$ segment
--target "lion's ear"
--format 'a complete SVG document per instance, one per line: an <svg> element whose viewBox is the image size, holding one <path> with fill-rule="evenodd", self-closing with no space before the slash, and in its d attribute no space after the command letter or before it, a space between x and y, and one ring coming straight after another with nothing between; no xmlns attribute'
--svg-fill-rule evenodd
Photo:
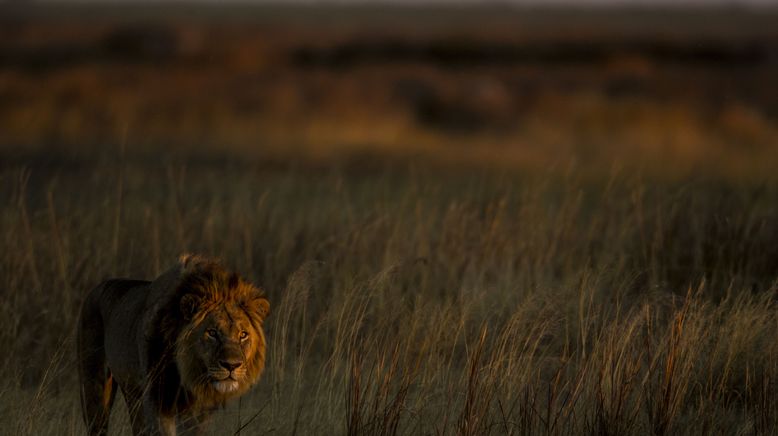
<svg viewBox="0 0 778 436"><path fill-rule="evenodd" d="M270 306L269 302L267 298L263 296L259 296L252 299L248 304L248 309L254 313L258 314L263 321L269 314L270 310Z"/></svg>
<svg viewBox="0 0 778 436"><path fill-rule="evenodd" d="M198 311L202 301L201 297L191 294L186 294L181 298L180 303L180 309L184 317L188 320L192 318Z"/></svg>

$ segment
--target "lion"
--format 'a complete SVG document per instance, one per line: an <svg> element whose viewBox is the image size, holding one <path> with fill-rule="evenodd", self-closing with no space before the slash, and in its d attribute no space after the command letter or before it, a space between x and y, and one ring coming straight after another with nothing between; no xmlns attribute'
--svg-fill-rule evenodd
<svg viewBox="0 0 778 436"><path fill-rule="evenodd" d="M269 313L269 302L263 291L227 269L217 260L194 255L183 255L176 265L153 281L122 279L107 280L90 292L83 303L78 328L79 374L83 417L90 435L106 435L108 430L109 416L117 388L121 390L127 404L134 435L159 434L175 435L177 430L204 432L210 415L228 400L246 393L259 379L264 369L266 342L262 324Z"/></svg>

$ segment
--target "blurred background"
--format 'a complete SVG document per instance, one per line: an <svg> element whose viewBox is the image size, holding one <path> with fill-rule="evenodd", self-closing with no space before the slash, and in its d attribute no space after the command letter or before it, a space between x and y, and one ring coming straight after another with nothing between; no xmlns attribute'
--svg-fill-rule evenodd
<svg viewBox="0 0 778 436"><path fill-rule="evenodd" d="M0 3L0 350L0 421L11 434L83 434L72 338L83 295L107 277L154 278L187 251L217 256L265 289L273 307L266 326L269 348L266 374L251 394L219 413L213 434L462 434L627 435L778 434L778 309L778 5L775 0L411 2L156 2L11 0ZM127 413L113 413L119 434L128 434Z"/></svg>
<svg viewBox="0 0 778 436"><path fill-rule="evenodd" d="M771 176L776 165L778 97L778 17L774 1L696 1L659 3L622 1L560 2L367 2L219 3L30 2L17 0L0 4L0 152L5 163L117 154L160 157L174 153L272 164L294 161L317 165L350 160L358 169L379 161L410 159L441 164L494 165L529 171L545 171L571 167L594 172L607 171L615 164L674 177L702 172L729 177Z"/></svg>

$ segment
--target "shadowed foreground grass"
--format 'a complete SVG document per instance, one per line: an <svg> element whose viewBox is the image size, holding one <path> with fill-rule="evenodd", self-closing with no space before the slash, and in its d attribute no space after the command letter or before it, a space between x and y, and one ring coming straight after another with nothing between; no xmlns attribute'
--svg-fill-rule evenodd
<svg viewBox="0 0 778 436"><path fill-rule="evenodd" d="M7 167L0 172L0 311L0 373L0 419L10 434L82 434L74 357L73 331L82 296L103 278L114 276L153 278L185 250L217 255L267 289L274 310L267 322L269 349L267 370L257 389L219 414L212 433L275 434L775 434L778 430L778 312L776 305L778 258L778 190L774 183L748 185L702 179L682 184L648 180L622 174L591 181L572 176L522 177L470 171L387 169L368 174L337 169L264 169L245 164L204 165L200 163L155 165L131 164ZM121 399L117 398L112 429L127 435L127 419Z"/></svg>

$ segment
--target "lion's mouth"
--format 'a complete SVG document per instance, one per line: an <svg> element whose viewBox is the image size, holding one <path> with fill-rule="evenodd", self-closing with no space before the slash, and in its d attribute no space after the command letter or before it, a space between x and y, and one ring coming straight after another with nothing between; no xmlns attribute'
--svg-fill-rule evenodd
<svg viewBox="0 0 778 436"><path fill-rule="evenodd" d="M229 393L237 391L240 386L239 380L242 379L243 374L239 371L228 371L220 369L218 370L208 370L211 386L220 393Z"/></svg>
<svg viewBox="0 0 778 436"><path fill-rule="evenodd" d="M214 389L221 393L229 393L238 390L239 386L239 382L230 376L220 379L216 379L212 381L212 385Z"/></svg>

